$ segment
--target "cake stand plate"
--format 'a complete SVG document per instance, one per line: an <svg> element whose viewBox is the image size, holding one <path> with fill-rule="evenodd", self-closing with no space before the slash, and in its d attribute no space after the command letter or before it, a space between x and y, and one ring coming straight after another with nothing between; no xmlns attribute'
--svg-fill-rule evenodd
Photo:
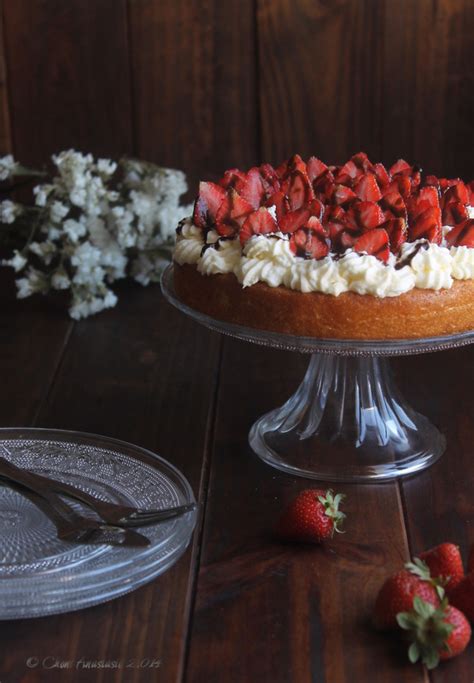
<svg viewBox="0 0 474 683"><path fill-rule="evenodd" d="M412 409L401 396L393 381L388 357L437 351L466 345L474 342L474 330L450 336L412 340L333 340L282 334L228 323L207 316L185 305L177 298L173 283L173 266L169 265L163 274L161 284L164 296L174 306L208 328L226 335L265 346L311 354L310 362L305 377L296 392L282 405L259 418L249 432L249 443L256 454L267 463L291 474L325 481L370 482L390 479L414 473L433 464L445 450L445 438L429 420Z"/></svg>

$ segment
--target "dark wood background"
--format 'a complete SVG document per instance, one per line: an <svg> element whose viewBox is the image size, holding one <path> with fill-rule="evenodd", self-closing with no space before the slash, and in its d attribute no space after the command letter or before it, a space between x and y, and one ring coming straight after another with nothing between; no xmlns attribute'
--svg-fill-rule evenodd
<svg viewBox="0 0 474 683"><path fill-rule="evenodd" d="M52 153L70 147L112 157L130 154L199 174L238 165L248 166L259 160L281 161L296 151L337 163L363 148L374 159L389 163L401 155L440 175L473 177L472 124L474 117L474 2L465 0L0 0L3 40L0 52L0 152L13 151L24 163L43 164Z"/></svg>
<svg viewBox="0 0 474 683"><path fill-rule="evenodd" d="M166 306L155 288L120 285L118 308L75 324L50 299L15 301L13 284L4 270L0 275L0 378L0 424L61 427L108 434L155 450L184 470L203 506L192 546L172 570L127 597L77 613L1 624L0 681L6 683L73 680L77 681L231 683L428 683L470 683L474 678L472 644L468 653L430 675L406 663L404 651L371 629L368 616L383 578L420 550L446 539L459 543L465 554L473 540L473 355L468 349L397 360L394 365L406 398L447 434L448 452L433 468L404 482L375 486L347 486L348 534L321 548L289 548L273 541L270 530L283 504L309 483L272 471L252 455L247 443L248 429L257 416L285 400L302 378L307 359L292 353L273 351L218 337ZM70 147L113 157L130 154L187 170L193 176L268 159L275 162L297 151L338 163L360 149L387 163L401 155L438 174L474 177L472 146L474 35L473 0L279 0L0 0L3 38L0 53L0 152L11 151L26 164L44 164L51 153ZM28 669L27 658L36 656L72 660L134 660L159 657L162 668L98 672Z"/></svg>

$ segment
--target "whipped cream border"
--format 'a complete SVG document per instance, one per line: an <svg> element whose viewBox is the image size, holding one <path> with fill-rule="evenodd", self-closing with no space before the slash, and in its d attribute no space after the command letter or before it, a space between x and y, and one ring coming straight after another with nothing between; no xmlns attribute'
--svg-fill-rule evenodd
<svg viewBox="0 0 474 683"><path fill-rule="evenodd" d="M204 275L233 273L244 288L262 282L272 287L282 286L303 292L319 292L337 296L346 291L372 295L381 298L398 296L414 288L438 290L451 288L454 281L474 279L474 249L467 247L447 247L444 239L441 246L421 240L403 244L398 260L392 253L387 264L370 255L357 253L350 249L340 256L331 254L320 260L308 260L294 255L290 248L288 236L280 233L270 236L257 235L248 240L242 248L239 239L223 239L214 231L210 231L205 239L202 231L188 219L181 224L173 256L174 261L181 265L186 264L196 265L199 272ZM407 259L415 249L415 254L407 265L400 267L400 263ZM443 234L452 229L445 226ZM416 248L421 242L423 249Z"/></svg>

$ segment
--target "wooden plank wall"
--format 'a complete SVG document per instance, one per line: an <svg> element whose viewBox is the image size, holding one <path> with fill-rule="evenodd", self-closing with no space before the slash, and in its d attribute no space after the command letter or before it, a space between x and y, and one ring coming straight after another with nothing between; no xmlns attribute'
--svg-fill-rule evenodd
<svg viewBox="0 0 474 683"><path fill-rule="evenodd" d="M193 175L221 171L230 165L248 166L262 158L276 163L296 151L304 155L314 153L329 161L340 162L360 149L387 163L401 155L438 174L474 176L471 123L473 118L474 6L471 0L197 0L0 0L0 154L12 150L26 163L43 164L51 153L70 146L104 155L133 154L172 166L182 167Z"/></svg>

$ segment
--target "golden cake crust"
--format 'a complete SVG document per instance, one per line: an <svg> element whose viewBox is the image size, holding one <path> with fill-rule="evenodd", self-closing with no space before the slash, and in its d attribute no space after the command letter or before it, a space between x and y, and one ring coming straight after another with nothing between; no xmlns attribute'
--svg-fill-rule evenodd
<svg viewBox="0 0 474 683"><path fill-rule="evenodd" d="M187 305L211 317L235 324L289 334L332 339L354 339L371 340L424 338L453 334L474 329L474 280L456 280L451 289L432 290L415 288L400 296L381 298L349 292L336 296L316 292L304 293L281 286L273 288L261 282L244 289L232 273L211 275L201 275L194 265L180 265L174 262L174 283L177 296Z"/></svg>

